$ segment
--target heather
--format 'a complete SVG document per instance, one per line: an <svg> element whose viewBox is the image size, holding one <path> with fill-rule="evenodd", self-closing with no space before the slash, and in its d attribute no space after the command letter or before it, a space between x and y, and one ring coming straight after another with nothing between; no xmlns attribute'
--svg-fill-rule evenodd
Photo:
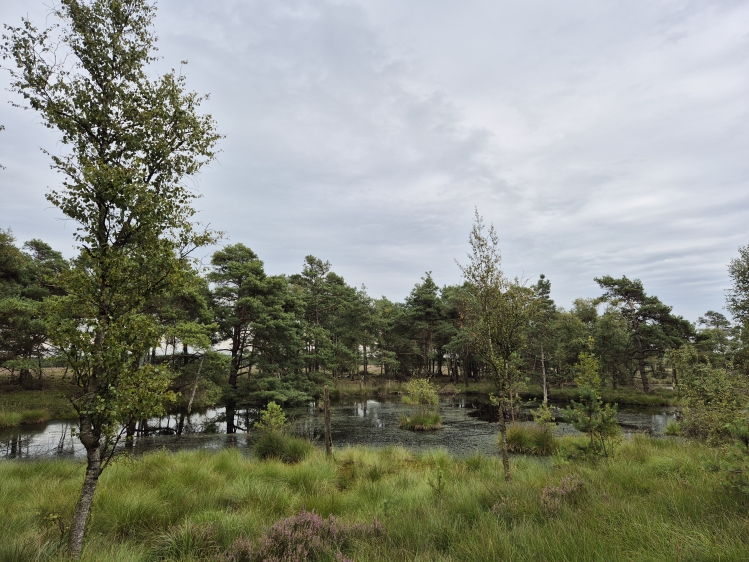
<svg viewBox="0 0 749 562"><path fill-rule="evenodd" d="M726 460L723 450L680 439L653 439L642 436L622 440L610 458L573 454L588 442L584 435L574 440L560 437L556 454L545 457L511 456L513 479L505 483L499 457L478 453L458 459L438 449L418 454L400 448L336 450L332 461L318 450L296 464L251 458L238 450L167 452L117 460L102 476L83 556L84 560L140 561L317 560L325 561L618 560L739 560L749 558L749 498L732 486L723 467ZM65 560L66 532L85 467L80 463L60 460L30 462L4 461L0 466L0 561Z"/></svg>

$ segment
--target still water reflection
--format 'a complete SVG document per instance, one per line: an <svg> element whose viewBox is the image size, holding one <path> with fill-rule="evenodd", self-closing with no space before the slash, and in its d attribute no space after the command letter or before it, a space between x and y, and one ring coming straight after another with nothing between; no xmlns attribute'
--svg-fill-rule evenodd
<svg viewBox="0 0 749 562"><path fill-rule="evenodd" d="M471 397L458 396L441 400L442 429L431 432L415 432L399 429L398 424L400 415L410 410L395 397L375 400L349 399L333 404L331 408L333 440L335 446L360 445L379 447L398 445L414 450L441 447L459 457L478 451L488 454L499 454L496 439L498 424L486 415L486 405ZM184 418L182 435L174 435L180 421L176 416L151 420L148 425L155 430L153 435L135 437L133 452L140 453L164 448L173 451L184 449L219 449L227 447L238 447L249 451L258 433L250 428L258 412L251 410L244 413L237 425L250 430L227 436L223 409L212 409ZM29 428L15 428L11 430L0 430L0 458L84 458L84 451L79 441L71 435L72 423L59 421ZM655 409L620 409L619 420L625 434L644 431L656 435L662 435L665 427L675 417L674 409ZM286 409L293 431L322 444L323 417L314 402L306 406ZM560 433L575 432L570 426L562 423L557 427Z"/></svg>

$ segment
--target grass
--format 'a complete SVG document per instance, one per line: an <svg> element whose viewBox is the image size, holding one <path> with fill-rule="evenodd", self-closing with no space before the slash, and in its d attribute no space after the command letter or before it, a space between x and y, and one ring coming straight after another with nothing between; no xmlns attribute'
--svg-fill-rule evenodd
<svg viewBox="0 0 749 562"><path fill-rule="evenodd" d="M708 468L720 460L720 452L696 443L635 437L619 446L615 459L593 463L568 461L554 455L550 459L512 458L513 481L504 482L500 459L476 454L459 460L438 449L417 455L400 448L340 450L330 462L320 450L295 465L247 458L235 450L158 453L116 463L101 476L83 560L125 561L174 560L217 560L239 540L252 545L267 539L270 528L301 513L313 511L323 519L333 515L341 528L379 523L384 531L378 536L363 535L341 544L342 555L354 561L465 561L620 560L647 562L666 560L740 560L749 558L748 499L724 487L721 473ZM65 535L56 521L69 522L83 477L83 465L71 461L7 462L0 463L0 560L63 560Z"/></svg>
<svg viewBox="0 0 749 562"><path fill-rule="evenodd" d="M35 416L38 421L25 421L21 423L41 423L50 419L75 419L77 416L67 397L75 395L77 388L71 382L69 376L63 380L64 370L56 368L44 369L42 389L38 390L23 390L18 384L10 384L9 380L10 376L7 371L0 371L0 412L11 413L33 412L45 411L44 415ZM33 415L28 419L34 419Z"/></svg>
<svg viewBox="0 0 749 562"><path fill-rule="evenodd" d="M507 439L509 452L517 454L548 456L555 452L557 445L557 440L554 435L551 427L542 427L533 423L525 423L523 424L512 424L507 429Z"/></svg>
<svg viewBox="0 0 749 562"><path fill-rule="evenodd" d="M24 410L20 412L6 412L0 411L0 429L15 427L22 425L31 425L45 422L49 420L49 413L44 409L36 408L38 409Z"/></svg>
<svg viewBox="0 0 749 562"><path fill-rule="evenodd" d="M333 393L334 398L357 396L383 396L405 394L406 382L385 379L383 375L371 375L367 376L367 381L364 385L357 379L337 379ZM601 391L604 402L616 403L622 406L667 406L676 405L676 396L672 389L655 387L649 394L638 389L625 387L616 389L605 388ZM488 395L497 392L494 384L491 380L471 381L467 387L461 382L454 384L450 382L448 377L434 377L433 381L438 388L439 393L449 395L456 391L470 395ZM577 399L579 393L576 387L568 388L549 388L549 399L556 402L567 402ZM535 399L540 400L544 397L540 384L531 384L528 388L518 393L523 400Z"/></svg>
<svg viewBox="0 0 749 562"><path fill-rule="evenodd" d="M296 463L307 457L312 451L314 447L309 440L289 435L280 431L264 431L255 443L253 450L256 456L261 460L272 459L276 459L288 463Z"/></svg>
<svg viewBox="0 0 749 562"><path fill-rule="evenodd" d="M439 413L427 411L426 412L418 411L409 416L401 415L399 422L399 428L417 431L426 431L441 429L441 417Z"/></svg>
<svg viewBox="0 0 749 562"><path fill-rule="evenodd" d="M667 406L676 405L676 397L673 390L656 388L650 393L645 393L641 390L630 388L604 388L601 392L603 401L609 403L615 403L621 406L627 405L636 406ZM549 400L556 402L567 402L579 399L579 390L575 387L569 388L549 388ZM522 399L535 399L540 400L543 396L540 387L530 389L519 393Z"/></svg>

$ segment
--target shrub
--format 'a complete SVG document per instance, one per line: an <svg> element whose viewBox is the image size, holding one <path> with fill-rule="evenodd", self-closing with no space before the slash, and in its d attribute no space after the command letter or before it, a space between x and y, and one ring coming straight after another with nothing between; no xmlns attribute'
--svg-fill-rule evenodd
<svg viewBox="0 0 749 562"><path fill-rule="evenodd" d="M300 513L280 521L265 531L255 545L247 538L238 538L226 554L226 560L230 562L298 562L330 560L341 562L349 561L340 550L347 548L352 539L365 538L383 534L383 529L376 518L372 525L356 524L347 526L343 524L333 515L324 518L313 512L302 510Z"/></svg>
<svg viewBox="0 0 749 562"><path fill-rule="evenodd" d="M556 440L550 427L546 426L512 424L507 428L507 440L509 452L518 454L539 455L551 455L556 449Z"/></svg>
<svg viewBox="0 0 749 562"><path fill-rule="evenodd" d="M287 423L287 420L281 406L272 401L267 404L266 409L261 412L261 420L255 424L256 428L273 432L283 431Z"/></svg>
<svg viewBox="0 0 749 562"><path fill-rule="evenodd" d="M253 449L256 456L260 459L275 459L280 460L286 463L295 463L301 461L310 454L314 447L308 440L288 435L282 432L276 431L267 431L262 434L256 442Z"/></svg>
<svg viewBox="0 0 749 562"><path fill-rule="evenodd" d="M415 411L409 416L402 415L400 418L399 427L416 431L435 430L441 428L441 417L435 408L439 401L439 399L436 388L428 379L422 378L414 378L406 384L406 391L408 395L403 397L403 402L416 406Z"/></svg>
<svg viewBox="0 0 749 562"><path fill-rule="evenodd" d="M439 400L437 391L433 384L426 378L414 378L406 384L406 388L407 396L403 398L405 403L417 405L437 405Z"/></svg>

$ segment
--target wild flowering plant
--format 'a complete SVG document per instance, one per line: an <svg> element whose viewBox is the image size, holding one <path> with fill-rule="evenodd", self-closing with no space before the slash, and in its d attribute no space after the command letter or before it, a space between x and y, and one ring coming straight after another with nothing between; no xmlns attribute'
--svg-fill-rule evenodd
<svg viewBox="0 0 749 562"><path fill-rule="evenodd" d="M338 562L351 562L342 552L353 539L378 536L384 533L384 529L375 517L372 525L360 523L346 525L333 515L324 518L313 512L302 510L300 513L277 522L264 533L256 543L246 538L240 538L235 541L226 556L227 562L310 562L334 560Z"/></svg>
<svg viewBox="0 0 749 562"><path fill-rule="evenodd" d="M544 487L541 498L541 503L544 510L547 514L552 515L558 514L564 504L567 503L575 504L582 496L585 490L585 481L577 475L571 475L562 478L558 486L549 485Z"/></svg>

